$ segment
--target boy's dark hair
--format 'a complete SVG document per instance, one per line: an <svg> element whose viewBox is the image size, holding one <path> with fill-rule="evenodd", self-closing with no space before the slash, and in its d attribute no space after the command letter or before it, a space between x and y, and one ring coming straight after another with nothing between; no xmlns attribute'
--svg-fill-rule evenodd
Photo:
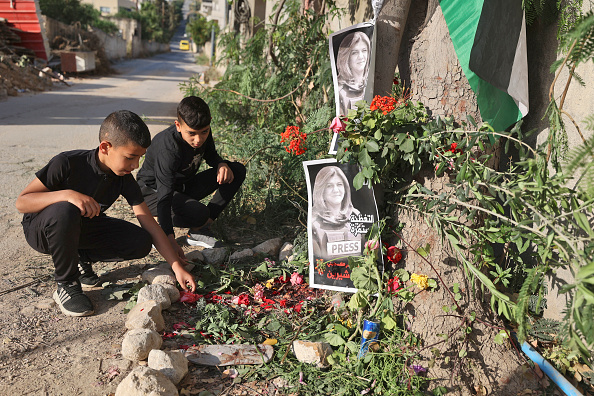
<svg viewBox="0 0 594 396"><path fill-rule="evenodd" d="M124 146L131 142L136 144L144 148L148 148L151 143L151 137L149 129L143 120L136 114L127 110L122 110L114 112L107 116L101 125L99 135L99 141L108 141L114 147Z"/></svg>
<svg viewBox="0 0 594 396"><path fill-rule="evenodd" d="M194 96L187 96L178 104L177 111L178 122L183 122L192 129L196 130L201 129L211 124L211 113L208 104L201 98Z"/></svg>

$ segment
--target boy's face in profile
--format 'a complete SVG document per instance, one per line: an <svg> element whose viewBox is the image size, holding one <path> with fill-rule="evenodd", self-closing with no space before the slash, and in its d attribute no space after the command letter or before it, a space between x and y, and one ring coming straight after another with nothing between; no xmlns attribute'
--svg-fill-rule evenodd
<svg viewBox="0 0 594 396"><path fill-rule="evenodd" d="M188 143L192 148L198 148L202 146L208 137L210 133L210 125L197 130L191 128L182 120L181 122L175 119L175 123L177 130L181 135L184 141Z"/></svg>
<svg viewBox="0 0 594 396"><path fill-rule="evenodd" d="M123 176L131 173L131 172L139 167L139 163L140 157L146 153L146 149L136 143L130 142L125 145L114 147L110 142L102 141L99 147L99 154L100 166L104 172L106 167L118 176Z"/></svg>

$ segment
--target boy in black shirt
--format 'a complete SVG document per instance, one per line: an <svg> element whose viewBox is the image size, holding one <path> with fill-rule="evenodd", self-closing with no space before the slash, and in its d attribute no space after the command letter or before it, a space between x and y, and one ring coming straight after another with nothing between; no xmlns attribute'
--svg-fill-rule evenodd
<svg viewBox="0 0 594 396"><path fill-rule="evenodd" d="M217 153L210 128L211 116L209 107L202 99L195 96L190 96L183 99L177 107L177 119L173 125L156 135L151 146L147 151L142 167L138 173L137 178L146 202L173 246L179 248L175 240L173 226L189 228L187 239L188 244L208 248L217 247L217 242L210 231L210 225L227 205L239 189L245 178L246 172L245 167L237 162L224 161ZM203 158L211 168L197 173ZM199 201L217 191L207 206Z"/></svg>
<svg viewBox="0 0 594 396"><path fill-rule="evenodd" d="M94 150L79 150L64 152L56 156L42 169L36 173L36 177L20 194L16 202L17 209L25 214L22 222L27 242L37 251L51 255L55 266L55 279L59 285L53 297L64 314L71 316L86 316L94 313L92 302L82 291L81 280L88 286L95 286L101 282L92 269L91 263L97 261L112 261L142 258L149 253L153 244L172 267L181 286L185 291L189 286L193 292L196 286L193 277L183 268L182 261L153 217L144 201L139 187L130 172L139 167L139 160L151 142L150 131L139 116L131 112L123 110L112 113L102 123L99 134L100 146ZM133 209L142 228L123 220L109 217L103 214L120 195L124 196Z"/></svg>

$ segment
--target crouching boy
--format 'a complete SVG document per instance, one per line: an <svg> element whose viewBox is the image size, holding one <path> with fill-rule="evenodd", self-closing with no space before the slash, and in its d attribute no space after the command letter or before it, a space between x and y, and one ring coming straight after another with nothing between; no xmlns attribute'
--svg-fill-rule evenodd
<svg viewBox="0 0 594 396"><path fill-rule="evenodd" d="M246 168L240 163L223 160L217 153L211 131L211 115L209 107L203 99L195 96L190 96L183 99L177 107L177 119L173 125L159 133L154 137L152 146L148 149L142 167L136 175L146 202L173 246L177 246L173 226L189 228L186 240L189 245L210 248L220 245L210 230L210 225L230 202L241 186L246 176ZM211 168L198 172L203 158ZM200 201L214 192L215 194L206 206Z"/></svg>
<svg viewBox="0 0 594 396"><path fill-rule="evenodd" d="M98 261L118 261L142 258L149 253L153 244L171 266L181 287L194 291L196 286L193 277L183 268L183 260L174 249L145 204L139 187L130 172L139 167L139 161L151 142L150 131L140 117L130 111L122 110L110 114L102 123L99 134L99 147L93 150L77 150L60 153L35 174L36 178L21 192L16 202L17 209L24 215L22 224L27 242L36 250L45 254L50 254L54 263L57 288L53 297L63 313L70 316L88 316L94 313L93 303L82 291L81 283L86 286L96 286L101 282L92 269L92 263ZM104 213L121 194L131 205L141 227L120 219L108 217Z"/></svg>

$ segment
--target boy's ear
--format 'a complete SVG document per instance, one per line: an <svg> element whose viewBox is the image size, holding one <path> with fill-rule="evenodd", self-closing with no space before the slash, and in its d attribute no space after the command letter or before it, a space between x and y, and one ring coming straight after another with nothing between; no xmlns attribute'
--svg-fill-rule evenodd
<svg viewBox="0 0 594 396"><path fill-rule="evenodd" d="M176 130L179 132L181 132L181 125L178 120L175 120L174 123L176 127Z"/></svg>
<svg viewBox="0 0 594 396"><path fill-rule="evenodd" d="M113 147L111 143L107 141L101 141L99 147L99 151L103 154L107 155L110 148L111 149Z"/></svg>

